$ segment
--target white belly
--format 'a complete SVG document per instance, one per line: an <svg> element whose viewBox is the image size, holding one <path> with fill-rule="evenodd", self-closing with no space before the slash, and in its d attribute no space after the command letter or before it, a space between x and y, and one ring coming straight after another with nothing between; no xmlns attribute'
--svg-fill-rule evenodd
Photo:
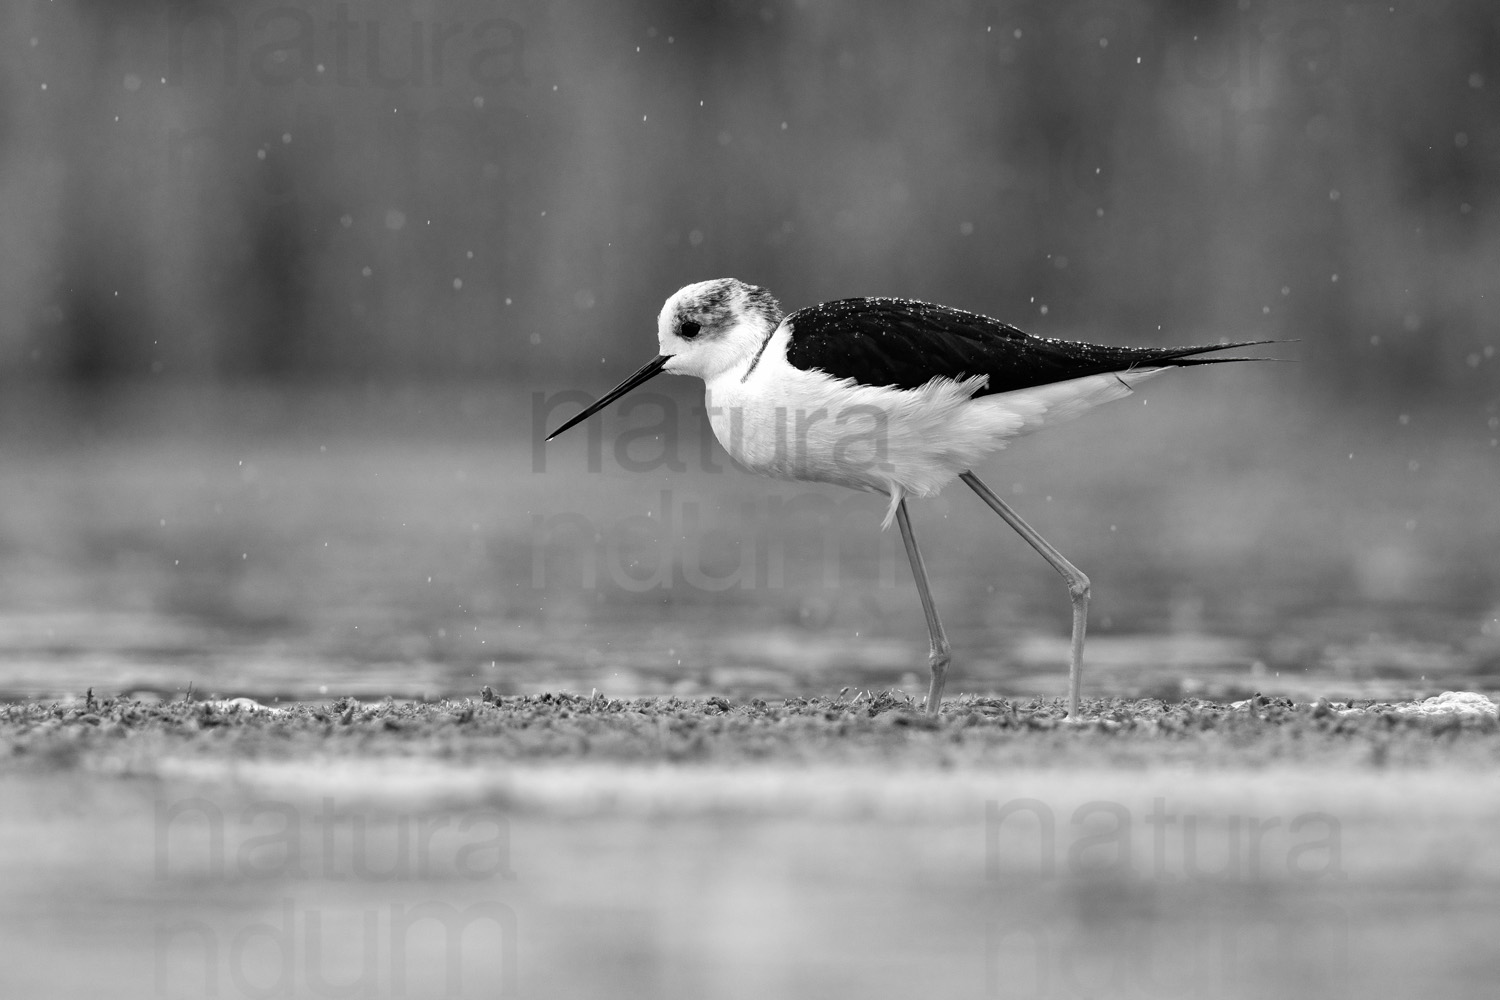
<svg viewBox="0 0 1500 1000"><path fill-rule="evenodd" d="M1165 369L1157 368L1088 377L1011 392L971 398L984 383L983 376L958 382L940 377L915 390L865 386L782 364L760 366L743 382L741 372L726 373L707 383L706 402L715 436L734 460L754 472L779 478L830 483L892 496L891 514L904 495L929 497L1015 437L1075 416L1103 402L1128 395L1133 385Z"/></svg>
<svg viewBox="0 0 1500 1000"><path fill-rule="evenodd" d="M889 492L889 485L901 477L890 449L892 415L887 408L830 399L751 396L728 389L709 387L705 400L716 437L732 458L750 471L779 478L832 483L862 490Z"/></svg>

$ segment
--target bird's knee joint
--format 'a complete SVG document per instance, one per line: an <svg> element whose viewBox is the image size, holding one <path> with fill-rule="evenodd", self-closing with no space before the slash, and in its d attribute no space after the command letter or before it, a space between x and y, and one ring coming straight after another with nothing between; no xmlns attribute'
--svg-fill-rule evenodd
<svg viewBox="0 0 1500 1000"><path fill-rule="evenodd" d="M1081 576L1069 582L1069 591L1070 595L1075 602L1086 601L1091 597L1091 584L1087 577Z"/></svg>
<svg viewBox="0 0 1500 1000"><path fill-rule="evenodd" d="M929 666L933 672L945 671L951 662L951 655L949 647L945 644L941 647L932 648L929 657Z"/></svg>

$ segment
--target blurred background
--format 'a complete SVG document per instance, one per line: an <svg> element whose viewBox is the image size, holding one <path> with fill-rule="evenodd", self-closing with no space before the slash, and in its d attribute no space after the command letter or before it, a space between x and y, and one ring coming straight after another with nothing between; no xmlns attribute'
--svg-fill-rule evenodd
<svg viewBox="0 0 1500 1000"><path fill-rule="evenodd" d="M691 280L730 275L770 287L788 308L850 295L905 295L985 311L1038 334L1127 344L1275 338L1282 364L1224 366L1166 377L1112 410L1015 447L980 471L1095 580L1094 693L1408 693L1486 681L1500 666L1500 359L1496 359L1500 225L1500 17L1484 0L1376 2L896 2L215 2L192 0L28 0L0 10L0 683L9 696L75 693L92 686L165 695L196 688L279 697L549 690L790 694L922 683L926 644L909 572L876 498L749 479L703 436L699 383L669 379L543 450L542 433L654 354L654 316L667 294ZM915 513L956 649L957 690L1060 694L1069 608L1059 580L971 498L953 491Z"/></svg>
<svg viewBox="0 0 1500 1000"><path fill-rule="evenodd" d="M686 282L729 275L770 287L788 309L842 296L899 294L986 312L1040 335L1142 345L1275 338L1274 362L1166 374L1123 402L1014 446L976 471L1094 580L1085 695L1390 697L1500 688L1500 10L1491 0L932 0L613 0L603 3L484 0L11 0L0 7L0 698L250 696L261 700L465 696L553 691L780 698L891 686L925 692L926 630L896 532L879 532L883 498L748 477L704 433L699 382L664 378L545 448L544 433L652 356L659 304ZM137 771L101 730L95 755L51 771L12 746L0 812L13 995L205 995L320 995L357 990L405 953L379 947L377 923L424 902L503 898L502 969L538 996L1015 995L1492 996L1496 834L1481 769L1410 767L1378 745L1346 768L1162 768L1119 757L1103 733L1075 742L1108 766L947 772L913 766L895 735L879 768L632 768L472 757L426 764L373 739L349 767L224 740L226 761L136 738ZM1070 604L1060 579L964 489L912 507L955 656L948 692L1058 697L1065 689ZM475 884L403 867L412 819L420 851L478 813L513 821L515 882ZM1299 822L1333 816L1332 878L1311 882L1297 866ZM1079 814L1113 802L1128 875L1077 860L1110 841ZM415 995L435 995L453 944L423 930L412 960ZM1036 824L993 828L984 802L1042 803ZM464 972L494 976L494 937L477 937ZM1028 849L1057 816L1057 866ZM1163 875L1160 812L1181 813ZM336 802L349 838L318 822ZM362 871L368 825L378 874Z"/></svg>

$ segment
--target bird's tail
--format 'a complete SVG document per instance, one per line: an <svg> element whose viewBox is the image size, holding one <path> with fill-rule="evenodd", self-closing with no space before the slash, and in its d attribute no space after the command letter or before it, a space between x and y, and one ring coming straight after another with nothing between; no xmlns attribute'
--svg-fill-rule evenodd
<svg viewBox="0 0 1500 1000"><path fill-rule="evenodd" d="M1207 345L1157 349L1142 349L1142 357L1134 363L1142 367L1160 365L1180 367L1219 363L1245 361L1273 361L1282 359L1255 357L1199 357L1199 355L1233 349L1289 342L1276 340L1258 340Z"/></svg>

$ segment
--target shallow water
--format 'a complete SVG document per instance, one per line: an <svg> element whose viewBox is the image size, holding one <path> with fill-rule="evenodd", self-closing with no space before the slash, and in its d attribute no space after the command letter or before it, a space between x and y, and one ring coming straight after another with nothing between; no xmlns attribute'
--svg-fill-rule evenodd
<svg viewBox="0 0 1500 1000"><path fill-rule="evenodd" d="M10 698L129 692L169 698L187 691L272 698L461 696L477 692L721 693L739 697L828 693L846 686L925 690L925 632L897 532L879 532L882 498L749 477L699 441L691 389L681 380L631 414L606 414L597 440L582 426L543 450L538 429L551 420L529 390L495 385L441 390L134 391L103 397L7 396L0 436L0 692ZM1232 398L1177 380L1014 446L978 472L1094 579L1087 693L1231 696L1247 693L1382 697L1495 687L1500 664L1500 461L1483 420L1313 412L1270 384L1242 378ZM912 511L956 655L948 691L1057 696L1064 688L1069 606L1060 579L959 484ZM674 433L652 436L666 411Z"/></svg>
<svg viewBox="0 0 1500 1000"><path fill-rule="evenodd" d="M0 936L11 946L0 979L5 996L417 996L763 997L767 996L1488 997L1500 914L1492 777L1446 770L1177 771L1159 767L994 773L877 769L456 766L378 756L348 761L167 759L133 772L104 755L72 768L0 776ZM800 695L897 684L920 696L926 636L897 537L879 534L880 498L765 482L727 468L684 433L680 467L631 471L610 445L623 425L605 421L597 471L590 471L587 434L557 443L538 470L529 394L481 386L463 392L129 393L106 402L7 397L0 427L0 693L9 698L121 692L299 698L470 695L479 689ZM1254 391L1226 400L1183 383L1019 445L979 473L1094 578L1088 693L1396 695L1493 688L1500 665L1500 477L1486 427L1318 415ZM960 487L912 510L956 654L951 692L1062 693L1069 606L1058 578ZM622 454L649 466L647 441Z"/></svg>
<svg viewBox="0 0 1500 1000"><path fill-rule="evenodd" d="M527 767L493 771L428 763L348 761L334 768L201 762L189 771L130 779L81 773L1 778L0 928L12 949L0 977L10 996L331 996L357 986L355 995L712 998L784 996L1123 997L1488 997L1497 971L1491 941L1499 929L1493 775L1359 772L896 772Z"/></svg>

